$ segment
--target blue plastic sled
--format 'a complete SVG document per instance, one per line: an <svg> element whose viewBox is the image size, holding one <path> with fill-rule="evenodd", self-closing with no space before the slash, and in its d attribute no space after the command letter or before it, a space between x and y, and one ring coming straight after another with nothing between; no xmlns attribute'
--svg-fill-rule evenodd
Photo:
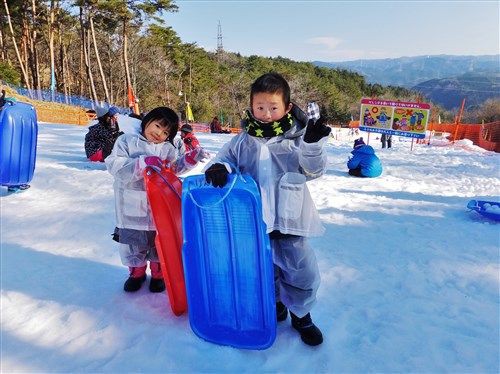
<svg viewBox="0 0 500 374"><path fill-rule="evenodd" d="M35 167L38 126L36 112L32 105L20 102L15 102L7 101L4 106L0 107L0 185L7 186L18 186L29 183L33 176Z"/></svg>
<svg viewBox="0 0 500 374"><path fill-rule="evenodd" d="M467 204L467 208L474 210L485 217L496 221L500 221L500 203L491 201L472 200Z"/></svg>
<svg viewBox="0 0 500 374"><path fill-rule="evenodd" d="M182 211L184 240L183 251L183 259L188 305L189 318L192 330L200 337L213 343L248 349L265 349L273 344L276 334L276 319L272 256L269 240L262 217L261 199L256 183L250 176L232 174L224 188L215 188L205 182L204 175L189 176L183 180Z"/></svg>

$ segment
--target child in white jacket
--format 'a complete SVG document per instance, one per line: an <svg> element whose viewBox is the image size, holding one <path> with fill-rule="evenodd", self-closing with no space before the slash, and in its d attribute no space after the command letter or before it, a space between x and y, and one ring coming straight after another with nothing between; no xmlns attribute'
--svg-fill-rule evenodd
<svg viewBox="0 0 500 374"><path fill-rule="evenodd" d="M105 160L107 169L114 177L115 204L116 216L116 226L113 238L120 243L119 250L122 263L129 268L129 276L124 285L124 290L128 292L134 292L140 289L146 278L147 261L149 260L151 273L151 280L149 286L150 292L161 292L165 290L165 285L163 280L158 256L155 245L156 228L154 224L146 193L143 172L147 165L160 168L168 162L176 174L180 174L194 167L198 161L205 157L205 153L201 148L180 156L172 142L178 130L179 117L172 109L165 107L159 107L150 111L141 121L141 134L123 134L117 139L112 152Z"/></svg>

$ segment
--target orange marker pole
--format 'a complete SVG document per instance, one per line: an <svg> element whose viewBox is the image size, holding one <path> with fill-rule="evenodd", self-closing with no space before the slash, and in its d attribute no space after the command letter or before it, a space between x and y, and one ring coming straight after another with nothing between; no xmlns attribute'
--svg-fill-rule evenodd
<svg viewBox="0 0 500 374"><path fill-rule="evenodd" d="M455 125L455 131L453 139L453 143L455 142L457 137L458 129L463 112L464 107L465 103L465 97L462 102L461 108L457 117Z"/></svg>

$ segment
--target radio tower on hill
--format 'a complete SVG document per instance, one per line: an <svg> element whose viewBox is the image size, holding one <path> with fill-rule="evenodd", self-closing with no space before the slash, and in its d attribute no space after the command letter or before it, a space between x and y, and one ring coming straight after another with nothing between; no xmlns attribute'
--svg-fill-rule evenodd
<svg viewBox="0 0 500 374"><path fill-rule="evenodd" d="M216 52L218 60L220 60L222 57L224 50L223 51L222 34L222 30L221 25L219 20L218 23L217 42L217 48Z"/></svg>

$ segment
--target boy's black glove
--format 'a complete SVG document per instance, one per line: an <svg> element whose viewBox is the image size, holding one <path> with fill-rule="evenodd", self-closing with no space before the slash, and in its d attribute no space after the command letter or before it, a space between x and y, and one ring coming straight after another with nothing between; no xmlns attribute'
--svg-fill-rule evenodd
<svg viewBox="0 0 500 374"><path fill-rule="evenodd" d="M222 187L226 185L229 172L224 164L219 163L215 163L208 168L205 172L205 176L207 183L211 184L215 187Z"/></svg>
<svg viewBox="0 0 500 374"><path fill-rule="evenodd" d="M307 143L313 143L317 142L324 137L328 136L331 132L331 128L324 124L325 120L321 117L315 122L314 118L309 119L303 139Z"/></svg>

